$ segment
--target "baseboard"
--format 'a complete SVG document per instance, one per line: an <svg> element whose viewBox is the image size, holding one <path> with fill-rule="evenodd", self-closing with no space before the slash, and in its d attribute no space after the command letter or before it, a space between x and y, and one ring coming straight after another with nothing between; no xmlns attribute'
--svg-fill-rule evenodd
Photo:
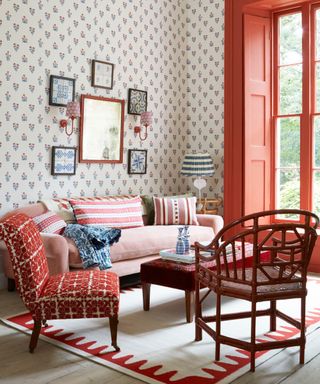
<svg viewBox="0 0 320 384"><path fill-rule="evenodd" d="M0 289L4 289L7 288L7 279L4 274L5 273L1 273L0 271Z"/></svg>

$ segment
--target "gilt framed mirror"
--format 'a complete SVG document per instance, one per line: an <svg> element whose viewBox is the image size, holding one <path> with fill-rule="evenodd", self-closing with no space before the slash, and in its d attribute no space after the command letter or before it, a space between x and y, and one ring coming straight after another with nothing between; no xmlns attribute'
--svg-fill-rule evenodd
<svg viewBox="0 0 320 384"><path fill-rule="evenodd" d="M81 110L79 163L123 163L123 138L124 116L124 100L100 97L89 95L81 95Z"/></svg>

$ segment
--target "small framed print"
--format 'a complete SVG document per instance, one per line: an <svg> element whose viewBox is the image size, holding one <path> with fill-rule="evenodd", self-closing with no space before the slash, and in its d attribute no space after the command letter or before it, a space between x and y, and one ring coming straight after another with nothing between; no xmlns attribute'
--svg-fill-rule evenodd
<svg viewBox="0 0 320 384"><path fill-rule="evenodd" d="M113 82L114 64L107 62L95 60L92 60L92 86L95 87L103 88L108 89L112 89L113 87Z"/></svg>
<svg viewBox="0 0 320 384"><path fill-rule="evenodd" d="M52 146L52 158L51 175L75 175L76 171L76 147L64 147Z"/></svg>
<svg viewBox="0 0 320 384"><path fill-rule="evenodd" d="M58 76L51 75L50 78L49 101L49 105L56 106L66 106L69 101L74 101L75 95L75 79Z"/></svg>
<svg viewBox="0 0 320 384"><path fill-rule="evenodd" d="M131 174L146 174L147 164L147 150L143 150L131 149L128 152L128 173Z"/></svg>
<svg viewBox="0 0 320 384"><path fill-rule="evenodd" d="M147 92L145 91L134 89L129 88L128 101L128 114L139 115L142 113L147 111Z"/></svg>

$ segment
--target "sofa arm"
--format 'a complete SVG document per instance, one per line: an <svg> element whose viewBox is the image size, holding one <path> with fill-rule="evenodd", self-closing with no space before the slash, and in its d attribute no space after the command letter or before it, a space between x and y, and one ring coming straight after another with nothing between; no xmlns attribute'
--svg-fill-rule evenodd
<svg viewBox="0 0 320 384"><path fill-rule="evenodd" d="M68 244L65 238L56 234L52 234L40 233L45 248L45 252L48 263L49 271L50 275L53 275L68 272L69 270L69 257ZM14 279L14 276L10 259L7 248L3 240L0 243L0 252L3 263L4 270L5 274L8 278Z"/></svg>
<svg viewBox="0 0 320 384"><path fill-rule="evenodd" d="M204 214L197 214L197 218L200 226L212 227L215 235L223 228L224 222L222 217L218 215Z"/></svg>
<svg viewBox="0 0 320 384"><path fill-rule="evenodd" d="M41 236L45 249L46 256L47 258L50 275L53 275L62 273L69 272L69 251L68 244L66 240L63 236L57 234L41 233Z"/></svg>

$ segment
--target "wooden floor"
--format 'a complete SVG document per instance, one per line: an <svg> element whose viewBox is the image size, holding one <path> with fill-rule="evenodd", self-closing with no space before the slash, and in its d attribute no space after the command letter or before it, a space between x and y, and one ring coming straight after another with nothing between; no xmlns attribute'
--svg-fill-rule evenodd
<svg viewBox="0 0 320 384"><path fill-rule="evenodd" d="M55 384L62 383L89 383L136 384L142 382L64 351L45 342L39 340L37 349L33 355L28 352L29 336L5 326L0 323L0 383L7 384L19 384L28 383L32 384L45 383ZM274 383L291 384L295 383L312 384L319 382L320 372L320 327L308 337L306 352L306 364L302 366L298 365L298 353L296 348L291 348L281 351L275 356L259 366L254 374L249 372L233 382L241 384L252 383L270 384ZM5 317L25 310L17 293L3 290L0 293L0 317Z"/></svg>

